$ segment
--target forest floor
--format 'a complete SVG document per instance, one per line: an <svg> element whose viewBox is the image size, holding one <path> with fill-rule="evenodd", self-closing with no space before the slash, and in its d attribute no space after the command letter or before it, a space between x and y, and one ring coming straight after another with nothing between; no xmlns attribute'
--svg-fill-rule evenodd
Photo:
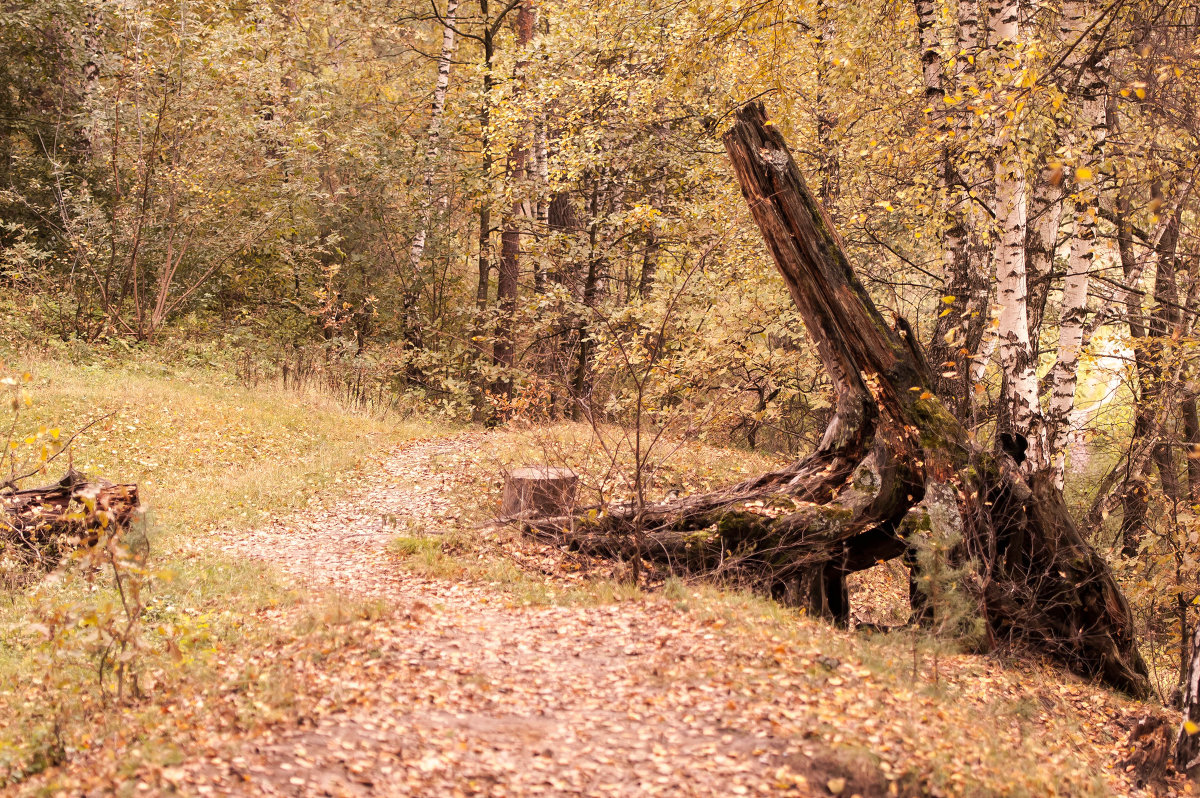
<svg viewBox="0 0 1200 798"><path fill-rule="evenodd" d="M337 502L325 515L300 515L219 539L228 554L273 563L317 600L335 597L383 605L346 644L310 669L318 702L294 722L268 726L162 772L163 782L187 793L290 795L862 795L1007 793L1037 795L1130 794L1135 788L1115 764L1120 741L1141 708L1116 696L1041 669L1006 670L998 661L938 652L914 640L869 643L756 602L674 583L644 594L579 572L580 564L561 551L524 542L500 530L477 530L497 551L455 557L437 531L468 513L457 501L489 465L480 455L499 435L468 433L449 438L412 441L389 455L357 494ZM497 569L494 556L500 551L521 570Z"/></svg>
<svg viewBox="0 0 1200 798"><path fill-rule="evenodd" d="M67 369L45 364L39 413L60 417L119 410L76 460L97 472L142 481L159 518L154 556L176 575L155 584L143 647L144 696L114 705L89 688L86 647L73 659L46 659L26 621L45 592L86 603L87 585L50 586L0 604L0 793L45 795L814 795L1139 795L1134 776L1119 765L1127 732L1148 707L1033 662L963 654L952 641L905 631L874 635L845 631L734 588L671 579L633 586L620 565L591 561L486 522L496 511L504 466L561 459L579 469L589 490L604 485L610 466L588 428L447 431L415 420L397 424L265 387L247 391L191 372ZM768 467L767 457L682 443L655 477L665 487L700 491ZM905 615L902 575L881 565L851 587L857 618L893 622Z"/></svg>

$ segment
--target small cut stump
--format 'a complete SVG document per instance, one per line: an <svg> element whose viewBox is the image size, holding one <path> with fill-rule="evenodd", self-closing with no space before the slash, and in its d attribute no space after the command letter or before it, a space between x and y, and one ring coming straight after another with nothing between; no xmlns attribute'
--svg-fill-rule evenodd
<svg viewBox="0 0 1200 798"><path fill-rule="evenodd" d="M530 466L512 470L506 475L502 497L501 516L508 518L557 516L569 513L574 506L579 477L569 468L542 466Z"/></svg>

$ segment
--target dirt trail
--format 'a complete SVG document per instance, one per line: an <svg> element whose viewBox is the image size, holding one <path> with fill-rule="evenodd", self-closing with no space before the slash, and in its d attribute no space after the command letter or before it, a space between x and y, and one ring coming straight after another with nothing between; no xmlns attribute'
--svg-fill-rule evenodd
<svg viewBox="0 0 1200 798"><path fill-rule="evenodd" d="M796 735L779 735L777 698L769 671L731 647L730 637L662 600L596 606L503 608L503 596L488 587L427 579L405 572L386 551L399 522L434 529L455 511L447 496L460 469L441 469L447 459L487 444L486 434L473 433L453 438L412 442L394 452L360 492L320 518L295 518L222 541L230 553L267 560L308 588L382 600L398 610L372 629L365 675L327 674L328 710L304 728L277 728L247 741L235 756L185 762L187 788L203 794L332 795L731 795L810 791L787 774L792 770L820 777L826 766ZM857 785L853 772L845 793L877 794L879 783Z"/></svg>

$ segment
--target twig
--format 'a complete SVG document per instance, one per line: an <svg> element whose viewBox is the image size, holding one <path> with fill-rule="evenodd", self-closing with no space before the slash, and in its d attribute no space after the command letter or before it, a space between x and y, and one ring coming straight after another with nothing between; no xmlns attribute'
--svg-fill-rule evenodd
<svg viewBox="0 0 1200 798"><path fill-rule="evenodd" d="M18 477L12 478L8 484L13 485L22 480L32 476L40 472L48 465L69 449L74 440L90 428L103 421L116 415L117 410L96 418L75 432L54 455L50 456L47 460L36 468Z"/></svg>

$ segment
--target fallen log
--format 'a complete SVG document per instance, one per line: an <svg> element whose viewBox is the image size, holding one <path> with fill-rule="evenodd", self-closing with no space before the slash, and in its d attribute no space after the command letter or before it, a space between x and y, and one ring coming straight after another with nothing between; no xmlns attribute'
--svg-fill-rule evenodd
<svg viewBox="0 0 1200 798"><path fill-rule="evenodd" d="M565 515L527 523L534 533L593 553L650 559L674 571L709 572L736 570L776 596L847 622L846 575L904 553L910 546L899 526L911 507L924 500L929 525L961 542L956 558L975 567L970 585L994 642L1013 640L1054 657L1075 671L1141 697L1150 694L1146 668L1135 645L1130 610L1108 566L1082 537L1047 474L1024 477L1012 456L987 453L934 394L932 374L914 334L901 319L889 326L852 269L829 217L809 191L780 134L757 103L741 109L724 142L751 211L837 393L836 411L816 451L779 471L764 474L718 491L645 507L613 506L597 517Z"/></svg>
<svg viewBox="0 0 1200 798"><path fill-rule="evenodd" d="M77 547L94 545L104 531L128 529L139 507L138 486L134 484L115 484L102 480L93 480L72 469L57 482L46 486L15 490L10 487L0 492L0 549L7 549L24 562L51 569L67 551Z"/></svg>

